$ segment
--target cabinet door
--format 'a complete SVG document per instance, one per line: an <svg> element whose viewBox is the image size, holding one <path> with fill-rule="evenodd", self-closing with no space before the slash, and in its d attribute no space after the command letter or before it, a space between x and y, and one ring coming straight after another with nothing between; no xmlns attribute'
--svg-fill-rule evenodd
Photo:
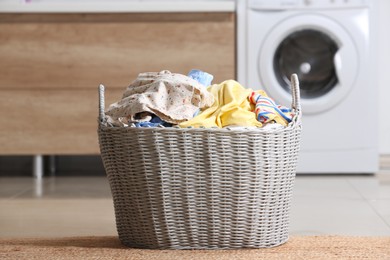
<svg viewBox="0 0 390 260"><path fill-rule="evenodd" d="M186 74L193 68L204 70L215 76L214 83L235 78L235 18L233 13L146 13L142 14L0 14L0 107L3 115L0 119L0 154L95 154L99 153L97 137L97 86L102 82L107 88L107 105L121 98L121 93L140 72L168 70L178 73Z"/></svg>
<svg viewBox="0 0 390 260"><path fill-rule="evenodd" d="M4 90L0 91L0 110L3 114L0 118L0 145L1 154L95 154L99 152L98 145L97 129L98 123L98 103L97 90L93 91L87 89L79 90L57 90L31 89L29 90ZM110 104L122 96L122 90L107 90L106 97L106 102Z"/></svg>

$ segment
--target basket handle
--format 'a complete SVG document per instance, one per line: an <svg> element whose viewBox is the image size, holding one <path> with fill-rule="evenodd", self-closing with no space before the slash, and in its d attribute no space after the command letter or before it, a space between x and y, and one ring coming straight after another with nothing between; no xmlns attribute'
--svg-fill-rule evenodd
<svg viewBox="0 0 390 260"><path fill-rule="evenodd" d="M100 84L98 88L99 98L99 121L101 124L104 123L105 117L105 112L104 114L105 106L105 98L104 94L105 88L103 84Z"/></svg>
<svg viewBox="0 0 390 260"><path fill-rule="evenodd" d="M297 74L292 74L291 77L291 82L292 100L292 108L297 111L301 111L300 96L300 91L299 82Z"/></svg>

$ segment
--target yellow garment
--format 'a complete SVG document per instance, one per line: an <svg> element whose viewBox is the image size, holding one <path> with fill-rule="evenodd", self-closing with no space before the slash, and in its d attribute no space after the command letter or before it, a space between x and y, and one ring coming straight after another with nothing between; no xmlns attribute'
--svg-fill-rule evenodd
<svg viewBox="0 0 390 260"><path fill-rule="evenodd" d="M180 123L179 126L184 128L189 126L196 127L204 127L208 128L213 127L220 127L220 128L231 125L248 126L255 126L260 127L263 125L256 119L256 115L254 112L254 105L250 103L248 97L252 91L251 89L246 89L237 82L233 80L227 80L220 84L216 84L208 87L208 91L212 93L215 100L212 106L202 111L199 115L188 121Z"/></svg>

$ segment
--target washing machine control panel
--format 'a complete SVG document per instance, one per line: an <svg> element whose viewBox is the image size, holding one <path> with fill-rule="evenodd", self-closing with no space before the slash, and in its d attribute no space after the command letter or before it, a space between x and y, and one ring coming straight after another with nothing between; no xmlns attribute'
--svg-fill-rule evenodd
<svg viewBox="0 0 390 260"><path fill-rule="evenodd" d="M250 9L259 10L274 10L297 9L330 9L335 8L340 9L340 8L363 7L367 7L369 4L369 0L248 0L248 5Z"/></svg>

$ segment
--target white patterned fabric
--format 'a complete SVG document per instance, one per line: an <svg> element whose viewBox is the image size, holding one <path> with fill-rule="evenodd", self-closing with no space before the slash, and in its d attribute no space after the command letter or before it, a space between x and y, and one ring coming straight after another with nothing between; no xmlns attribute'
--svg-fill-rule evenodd
<svg viewBox="0 0 390 260"><path fill-rule="evenodd" d="M128 123L135 122L149 121L151 113L157 116L167 123L177 124L186 121L192 118L195 112L199 109L210 107L214 101L214 97L204 86L193 79L184 75L172 73L166 70L157 73L153 72L142 73L138 75L137 79L128 87L123 95L122 100L110 105L105 114L112 117L113 122L125 117Z"/></svg>

